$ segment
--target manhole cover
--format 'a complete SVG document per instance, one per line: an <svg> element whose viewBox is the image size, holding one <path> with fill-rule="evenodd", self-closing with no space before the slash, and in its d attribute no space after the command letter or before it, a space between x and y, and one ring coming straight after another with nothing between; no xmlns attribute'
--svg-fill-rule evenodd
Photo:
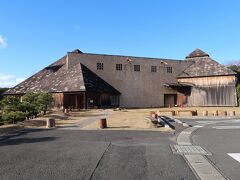
<svg viewBox="0 0 240 180"><path fill-rule="evenodd" d="M171 150L172 148L173 153L184 154L198 154L207 155L211 155L211 153L203 149L202 147L193 145L171 145Z"/></svg>

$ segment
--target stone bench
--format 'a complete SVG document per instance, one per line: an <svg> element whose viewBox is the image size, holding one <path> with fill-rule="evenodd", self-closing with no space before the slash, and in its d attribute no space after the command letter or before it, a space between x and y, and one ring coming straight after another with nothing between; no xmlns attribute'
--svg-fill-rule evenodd
<svg viewBox="0 0 240 180"><path fill-rule="evenodd" d="M161 116L161 112L170 112L172 116L175 116L176 114L177 113L173 110L160 110L157 112L158 116Z"/></svg>

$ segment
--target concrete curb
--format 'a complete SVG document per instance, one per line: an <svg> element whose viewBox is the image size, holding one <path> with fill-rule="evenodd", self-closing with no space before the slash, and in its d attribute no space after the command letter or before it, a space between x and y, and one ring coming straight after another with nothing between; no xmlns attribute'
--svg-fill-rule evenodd
<svg viewBox="0 0 240 180"><path fill-rule="evenodd" d="M182 156L184 156L184 159L197 176L199 179L204 180L210 180L208 179L215 180L224 180L226 179L218 169L211 164L205 156L196 154L186 154ZM196 126L190 127L184 130L178 135L177 140L177 144L180 145L187 145L192 146L191 137L194 132L198 129L205 126L218 123L223 121L217 121L219 122L214 122L202 124L202 126ZM179 119L178 122L180 121L181 122Z"/></svg>

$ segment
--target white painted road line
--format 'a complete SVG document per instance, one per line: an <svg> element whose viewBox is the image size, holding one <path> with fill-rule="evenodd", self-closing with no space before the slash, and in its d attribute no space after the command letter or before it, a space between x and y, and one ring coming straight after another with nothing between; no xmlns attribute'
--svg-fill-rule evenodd
<svg viewBox="0 0 240 180"><path fill-rule="evenodd" d="M203 127L204 126L198 125L193 126L199 128Z"/></svg>
<svg viewBox="0 0 240 180"><path fill-rule="evenodd" d="M214 126L211 128L218 129L224 129L222 130L227 129L240 129L240 126Z"/></svg>
<svg viewBox="0 0 240 180"><path fill-rule="evenodd" d="M237 161L240 162L240 153L228 153L229 157L230 156Z"/></svg>
<svg viewBox="0 0 240 180"><path fill-rule="evenodd" d="M223 123L240 123L240 120L228 120Z"/></svg>
<svg viewBox="0 0 240 180"><path fill-rule="evenodd" d="M200 124L205 123L212 123L217 121L195 121L198 123L202 123Z"/></svg>

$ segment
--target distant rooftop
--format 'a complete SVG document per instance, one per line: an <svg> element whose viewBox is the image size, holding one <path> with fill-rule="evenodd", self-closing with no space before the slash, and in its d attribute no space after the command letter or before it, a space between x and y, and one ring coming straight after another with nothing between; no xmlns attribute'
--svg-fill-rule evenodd
<svg viewBox="0 0 240 180"><path fill-rule="evenodd" d="M209 57L209 54L206 53L200 49L197 49L195 50L189 54L186 58L186 59L190 58L201 57Z"/></svg>

